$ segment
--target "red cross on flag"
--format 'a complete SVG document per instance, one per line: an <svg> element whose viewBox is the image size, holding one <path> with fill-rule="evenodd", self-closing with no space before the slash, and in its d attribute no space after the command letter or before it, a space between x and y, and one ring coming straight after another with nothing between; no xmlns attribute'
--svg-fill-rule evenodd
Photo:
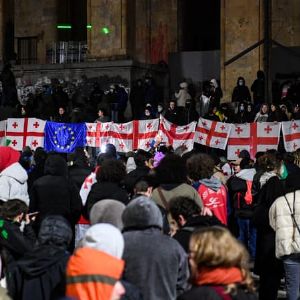
<svg viewBox="0 0 300 300"><path fill-rule="evenodd" d="M133 147L133 120L132 122L124 123L112 123L110 134L111 138L111 142L116 148L117 152L125 152L132 151Z"/></svg>
<svg viewBox="0 0 300 300"><path fill-rule="evenodd" d="M283 137L285 149L288 152L293 152L300 148L300 120L296 120L292 121L282 122L282 127Z"/></svg>
<svg viewBox="0 0 300 300"><path fill-rule="evenodd" d="M189 151L193 149L194 140L195 132L196 122L192 122L188 124L183 126L179 126L172 123L163 117L160 119L159 134L162 138L162 141L167 143L171 145L175 149L181 146L186 146L187 150Z"/></svg>
<svg viewBox="0 0 300 300"><path fill-rule="evenodd" d="M142 120L134 120L133 123L133 150L138 149L142 149L147 151L150 150L150 146L152 139L153 141L158 133L159 125L159 119L157 118L158 119Z"/></svg>
<svg viewBox="0 0 300 300"><path fill-rule="evenodd" d="M108 122L106 123L86 123L87 130L86 133L87 134L86 138L87 142L87 146L94 147L100 147L111 142L111 138L110 135L112 126L112 122Z"/></svg>
<svg viewBox="0 0 300 300"><path fill-rule="evenodd" d="M29 146L33 150L39 147L44 147L44 130L46 122L42 120L34 118L11 118L7 119L7 123L6 138L11 140L10 146L16 150L21 151L25 146Z"/></svg>
<svg viewBox="0 0 300 300"><path fill-rule="evenodd" d="M6 124L6 120L2 120L4 121L0 121L0 145L4 145L5 143L5 136Z"/></svg>
<svg viewBox="0 0 300 300"><path fill-rule="evenodd" d="M245 150L249 151L251 158L255 158L256 153L260 151L264 152L273 149L277 149L279 141L280 135L280 129L281 123L261 122L256 123L238 124L233 124L233 128L232 128L228 142L227 155L227 159L232 160L237 159L240 152L245 149Z"/></svg>
<svg viewBox="0 0 300 300"><path fill-rule="evenodd" d="M201 118L200 118L197 125L195 137L195 142L209 147L223 149L223 151L226 147L229 136L231 129L232 124L225 123L214 121L208 120Z"/></svg>

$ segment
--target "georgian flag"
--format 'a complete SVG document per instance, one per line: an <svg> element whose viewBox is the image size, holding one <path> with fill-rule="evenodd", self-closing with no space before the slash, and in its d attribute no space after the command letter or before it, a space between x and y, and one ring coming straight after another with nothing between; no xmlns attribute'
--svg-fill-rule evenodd
<svg viewBox="0 0 300 300"><path fill-rule="evenodd" d="M192 122L188 124L183 126L179 126L172 123L163 117L161 117L160 123L159 132L158 134L162 137L162 141L170 145L175 149L181 146L185 146L187 151L191 151L193 149L195 132L196 122Z"/></svg>
<svg viewBox="0 0 300 300"><path fill-rule="evenodd" d="M30 148L34 150L38 147L44 147L44 132L46 121L34 118L11 118L7 119L7 123L6 136L7 139L11 140L10 146L16 150L21 151L25 146L29 146Z"/></svg>
<svg viewBox="0 0 300 300"><path fill-rule="evenodd" d="M264 152L273 149L277 149L279 144L280 132L281 123L273 122L255 122L257 123L238 124L234 124L229 137L228 144L227 156L229 160L237 159L240 152L244 149L249 151L251 158L255 158L256 153L261 151Z"/></svg>
<svg viewBox="0 0 300 300"><path fill-rule="evenodd" d="M151 146L151 142L154 140L158 133L159 125L159 119L157 118L158 119L142 120L134 120L133 123L133 150L138 149L142 149L146 151L150 150Z"/></svg>
<svg viewBox="0 0 300 300"><path fill-rule="evenodd" d="M283 137L285 149L288 152L293 152L300 148L300 120L296 120L292 121L282 122L282 127Z"/></svg>
<svg viewBox="0 0 300 300"><path fill-rule="evenodd" d="M214 121L208 120L201 118L199 118L199 119L196 130L195 138L195 142L206 146L214 148L223 149L223 151L226 147L229 136L231 129L232 124L225 123Z"/></svg>
<svg viewBox="0 0 300 300"><path fill-rule="evenodd" d="M111 128L111 130L109 134L111 138L111 144L113 144L116 148L117 152L125 152L132 151L133 149L133 121L126 123L112 123Z"/></svg>
<svg viewBox="0 0 300 300"><path fill-rule="evenodd" d="M112 122L109 122L105 123L86 123L86 132L87 136L86 138L87 142L87 146L93 147L97 147L98 148L109 143L111 143L111 137L110 135L112 126Z"/></svg>
<svg viewBox="0 0 300 300"><path fill-rule="evenodd" d="M5 137L6 125L6 120L2 120L4 121L0 121L0 145L4 145L5 143L5 139L6 141Z"/></svg>

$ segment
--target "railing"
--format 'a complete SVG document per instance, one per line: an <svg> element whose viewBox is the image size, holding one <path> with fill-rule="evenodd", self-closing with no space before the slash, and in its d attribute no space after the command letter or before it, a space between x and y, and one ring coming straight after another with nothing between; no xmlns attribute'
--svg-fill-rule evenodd
<svg viewBox="0 0 300 300"><path fill-rule="evenodd" d="M84 62L86 59L87 47L87 43L85 42L77 42L73 41L65 42L61 41L63 42L54 42L50 45L47 48L46 55L47 59L47 63L53 64L76 63Z"/></svg>

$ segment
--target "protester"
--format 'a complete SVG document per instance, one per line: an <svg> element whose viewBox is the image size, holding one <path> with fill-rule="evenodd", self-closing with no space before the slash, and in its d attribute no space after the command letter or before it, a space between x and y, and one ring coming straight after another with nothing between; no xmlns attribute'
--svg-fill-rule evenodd
<svg viewBox="0 0 300 300"><path fill-rule="evenodd" d="M123 234L125 242L125 247L123 256L126 266L123 278L128 281L136 285L142 293L144 300L174 299L187 289L187 279L189 275L186 254L178 242L162 233L163 221L160 210L150 198L141 196L131 201L124 211L122 217L124 225Z"/></svg>
<svg viewBox="0 0 300 300"><path fill-rule="evenodd" d="M178 229L173 236L181 245L188 254L189 250L189 243L191 234L198 228L211 226L218 225L222 225L220 221L213 215L204 215L204 211L199 208L192 199L185 197L179 197L172 198L169 205L169 216L170 214L169 222L176 222L176 226Z"/></svg>
<svg viewBox="0 0 300 300"><path fill-rule="evenodd" d="M96 175L97 182L93 185L89 194L88 193L87 201L85 207L85 213L88 218L92 207L96 203L104 199L112 199L117 200L121 202L126 205L128 202L128 195L125 189L122 187L121 182L125 178L126 174L126 170L124 165L121 161L113 159L104 160L101 166Z"/></svg>
<svg viewBox="0 0 300 300"><path fill-rule="evenodd" d="M240 76L237 80L237 84L233 91L232 96L232 102L236 102L240 103L245 102L251 102L251 97L249 89L246 85L245 83L245 79L244 78Z"/></svg>
<svg viewBox="0 0 300 300"><path fill-rule="evenodd" d="M260 108L260 110L256 115L254 121L255 122L267 122L268 116L268 111L269 109L267 104L262 104Z"/></svg>
<svg viewBox="0 0 300 300"><path fill-rule="evenodd" d="M45 175L36 180L33 185L30 194L30 212L38 212L35 226L38 231L41 221L48 215L60 215L66 218L73 228L80 217L81 209L81 203L78 192L75 185L68 177L67 163L59 154L50 154L45 163Z"/></svg>
<svg viewBox="0 0 300 300"><path fill-rule="evenodd" d="M276 257L283 261L285 272L285 278L287 290L287 299L299 299L300 277L299 278L300 270L300 263L299 259L300 251L300 213L299 206L295 205L299 202L300 192L299 194L300 186L299 179L300 173L299 171L288 176L286 182L286 188L287 194L284 195L276 199L270 208L269 214L270 226L274 229L276 237Z"/></svg>
<svg viewBox="0 0 300 300"><path fill-rule="evenodd" d="M197 192L191 185L187 184L187 173L185 164L182 158L174 154L167 154L162 160L157 168L155 168L155 175L159 184L159 186L153 190L152 199L160 206L168 210L169 208L169 202L173 197L178 196L182 196L190 198L201 208L202 206L202 202Z"/></svg>
<svg viewBox="0 0 300 300"><path fill-rule="evenodd" d="M87 232L81 244L81 248L77 249L68 262L67 271L67 282L66 295L71 298L78 299L99 300L120 300L122 295L126 293L123 285L119 282L124 268L124 262L121 258L123 253L124 245L124 241L122 235L118 229L109 224L98 224L91 227Z"/></svg>
<svg viewBox="0 0 300 300"><path fill-rule="evenodd" d="M72 230L67 220L60 216L48 216L42 221L38 237L38 245L33 248L25 254L23 258L9 266L8 277L9 294L15 299L26 300L34 299L39 300L46 300L59 299L65 295L65 272L68 259L70 254L66 251L72 239Z"/></svg>
<svg viewBox="0 0 300 300"><path fill-rule="evenodd" d="M226 229L221 227L203 227L192 234L190 244L190 256L189 261L191 269L191 281L193 285L192 289L179 297L178 300L215 299L222 299L255 300L257 298L254 292L254 284L248 266L248 255L246 251Z"/></svg>
<svg viewBox="0 0 300 300"><path fill-rule="evenodd" d="M36 239L36 237L31 225L32 220L28 214L28 206L22 201L18 199L11 199L3 203L0 209L0 226L1 230L0 237L1 254L2 262L4 262L4 266L5 266L12 262L21 258L26 252L31 251ZM24 225L23 230L21 230L21 225L25 222L25 226Z"/></svg>
<svg viewBox="0 0 300 300"><path fill-rule="evenodd" d="M187 82L181 82L179 85L180 88L178 92L175 93L175 97L177 100L177 107L185 107L188 100L191 100L191 96L188 91L188 86Z"/></svg>
<svg viewBox="0 0 300 300"><path fill-rule="evenodd" d="M20 156L19 152L9 147L4 146L0 146L0 201L6 201L10 199L18 199L24 202L29 206L29 198L27 188L27 182L28 176L24 168L18 163Z"/></svg>
<svg viewBox="0 0 300 300"><path fill-rule="evenodd" d="M253 223L257 229L256 252L254 271L260 276L259 295L259 299L263 300L266 299L277 299L277 294L282 276L283 276L283 268L282 261L278 260L275 255L275 233L269 224L269 210L276 199L285 193L283 183L279 180L280 163L274 154L268 153L259 158L260 167L262 171L262 173L259 178L259 187L255 201L257 202L253 215Z"/></svg>
<svg viewBox="0 0 300 300"><path fill-rule="evenodd" d="M197 189L199 196L203 202L203 206L209 208L213 213L223 224L227 225L227 212L228 206L227 191L226 187L222 184L220 180L214 177L213 178L214 168L214 161L209 155L205 154L196 154L187 160L187 167L188 175L194 182L193 186Z"/></svg>

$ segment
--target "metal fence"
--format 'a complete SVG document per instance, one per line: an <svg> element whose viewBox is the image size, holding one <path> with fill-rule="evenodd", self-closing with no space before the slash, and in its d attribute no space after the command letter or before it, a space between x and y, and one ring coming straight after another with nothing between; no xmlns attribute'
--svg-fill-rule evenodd
<svg viewBox="0 0 300 300"><path fill-rule="evenodd" d="M47 63L52 64L76 63L77 63L86 61L87 46L87 42L80 42L70 41L68 42L54 42L50 45L47 48L47 54L46 52L47 59Z"/></svg>

